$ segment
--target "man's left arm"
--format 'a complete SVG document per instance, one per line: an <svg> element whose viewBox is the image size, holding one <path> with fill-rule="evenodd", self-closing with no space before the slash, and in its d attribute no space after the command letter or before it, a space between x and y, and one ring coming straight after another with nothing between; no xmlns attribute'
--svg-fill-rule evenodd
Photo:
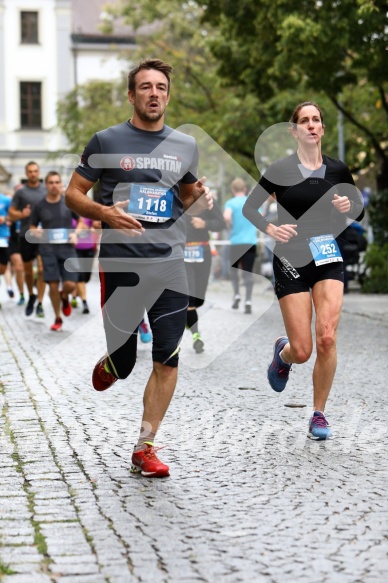
<svg viewBox="0 0 388 583"><path fill-rule="evenodd" d="M191 184L187 183L180 183L179 192L184 209L189 215L195 216L204 210L208 209L211 210L213 206L213 197L210 191L209 187L205 186L206 177L204 177Z"/></svg>

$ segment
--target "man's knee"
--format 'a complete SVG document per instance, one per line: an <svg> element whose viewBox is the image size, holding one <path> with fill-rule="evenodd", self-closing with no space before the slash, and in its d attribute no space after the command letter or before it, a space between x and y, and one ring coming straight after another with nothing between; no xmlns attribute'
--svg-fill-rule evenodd
<svg viewBox="0 0 388 583"><path fill-rule="evenodd" d="M177 368L179 359L179 355L180 345L173 342L167 342L162 346L157 346L156 347L154 343L152 354L153 362L165 367L172 368Z"/></svg>
<svg viewBox="0 0 388 583"><path fill-rule="evenodd" d="M176 361L176 365L171 366L169 362L165 363L157 362L158 361L153 361L153 369L157 376L164 380L168 380L170 378L175 378L177 373L177 369L178 361Z"/></svg>

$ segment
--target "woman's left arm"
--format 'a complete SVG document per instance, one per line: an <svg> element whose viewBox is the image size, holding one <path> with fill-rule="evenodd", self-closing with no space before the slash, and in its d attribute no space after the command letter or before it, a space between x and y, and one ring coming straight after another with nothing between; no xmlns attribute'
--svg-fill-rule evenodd
<svg viewBox="0 0 388 583"><path fill-rule="evenodd" d="M341 179L341 183L337 185L336 192L333 197L332 203L336 210L342 214L344 214L352 220L361 221L365 214L364 207L363 198L360 191L356 187L352 176L348 167L344 165Z"/></svg>

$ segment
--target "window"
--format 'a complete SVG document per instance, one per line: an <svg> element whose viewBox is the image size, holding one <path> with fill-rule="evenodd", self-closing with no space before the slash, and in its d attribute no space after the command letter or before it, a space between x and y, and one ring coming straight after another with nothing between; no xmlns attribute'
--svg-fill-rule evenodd
<svg viewBox="0 0 388 583"><path fill-rule="evenodd" d="M21 128L41 128L42 122L42 111L41 88L41 82L20 82L20 102L21 124Z"/></svg>
<svg viewBox="0 0 388 583"><path fill-rule="evenodd" d="M38 44L38 12L22 11L21 14L21 44Z"/></svg>

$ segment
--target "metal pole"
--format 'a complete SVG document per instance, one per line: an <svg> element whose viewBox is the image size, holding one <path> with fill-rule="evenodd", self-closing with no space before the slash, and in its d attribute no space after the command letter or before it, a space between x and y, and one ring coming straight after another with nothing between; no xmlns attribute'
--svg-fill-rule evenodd
<svg viewBox="0 0 388 583"><path fill-rule="evenodd" d="M337 127L338 125L338 156L341 161L345 162L345 151L344 134L343 115L341 110L338 110Z"/></svg>

